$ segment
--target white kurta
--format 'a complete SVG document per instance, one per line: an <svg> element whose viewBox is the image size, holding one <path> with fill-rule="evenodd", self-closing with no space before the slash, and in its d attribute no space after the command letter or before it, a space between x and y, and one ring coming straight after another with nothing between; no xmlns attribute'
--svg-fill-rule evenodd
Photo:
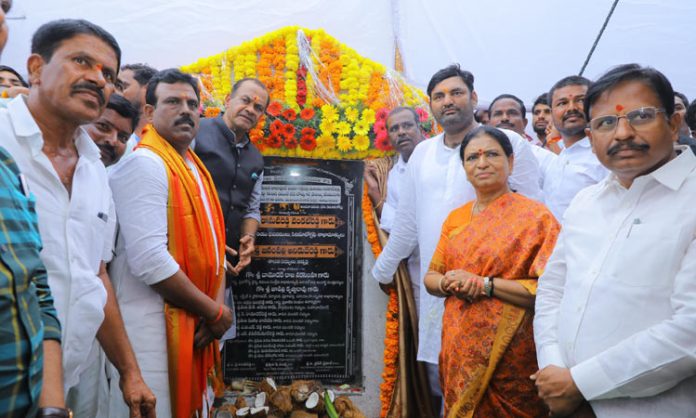
<svg viewBox="0 0 696 418"><path fill-rule="evenodd" d="M543 174L544 181L542 188L544 195L544 202L560 223L565 211L573 198L579 191L586 187L597 183L607 176L608 170L602 166L592 150L590 140L586 137L571 146L563 149L557 157L552 159L545 167Z"/></svg>
<svg viewBox="0 0 696 418"><path fill-rule="evenodd" d="M459 154L459 146L451 149L444 144L444 134L440 134L417 145L409 160L406 180L402 185L401 196L396 217L400 221L395 224L387 244L374 266L372 274L379 281L390 281L400 261L408 257L418 244L420 251L420 281L421 285L440 236L442 224L452 210L475 198L474 189L467 180ZM442 316L444 309L444 299L431 295L426 290L420 294L419 317L419 337L418 360L437 364L441 345ZM515 163L509 181L512 188L529 197L541 200L538 164L530 149L531 145L519 135L509 130L503 130L509 137L514 149Z"/></svg>
<svg viewBox="0 0 696 418"><path fill-rule="evenodd" d="M119 233L114 260L110 266L110 272L123 317L125 326L145 381L157 397L157 416L171 417L166 334L163 298L149 286L169 278L179 270L179 266L167 249L167 220L168 182L165 164L158 155L147 149L138 149L122 161L109 175L119 222ZM128 417L128 411L117 383L118 378L114 368L110 365L109 372L112 381L110 390L109 417ZM187 161L197 178L201 195L206 195L194 165ZM209 207L206 203L207 218L212 225Z"/></svg>
<svg viewBox="0 0 696 418"><path fill-rule="evenodd" d="M103 320L106 292L98 274L101 262L111 260L115 214L105 168L100 159L99 150L87 133L80 128L76 131L75 142L79 157L72 180L72 194L70 194L60 180L51 162L43 152L43 137L25 102L25 96L18 96L9 103L7 109L0 110L0 145L10 153L27 179L30 190L36 197L36 208L43 247L41 258L47 269L48 281L62 328L63 373L66 392L77 384L82 373L88 365L86 361L96 339L96 333Z"/></svg>
<svg viewBox="0 0 696 418"><path fill-rule="evenodd" d="M603 181L580 192L566 211L564 224L555 249L539 282L535 312L534 331L540 369L551 364L569 368L577 386L599 417L695 417L696 413L696 214L693 207L696 194L696 159L687 146L680 146L681 155L652 173L635 179L631 187L625 190L612 175Z"/></svg>
<svg viewBox="0 0 696 418"><path fill-rule="evenodd" d="M407 164L400 155L397 161L388 173L387 184L387 196L383 206L380 221L380 226L385 232L390 233L396 220L396 213L398 206L401 186L406 175ZM420 294L421 289L420 282L420 261L418 248L416 247L407 260L407 266L410 278L412 293L417 307L419 306Z"/></svg>

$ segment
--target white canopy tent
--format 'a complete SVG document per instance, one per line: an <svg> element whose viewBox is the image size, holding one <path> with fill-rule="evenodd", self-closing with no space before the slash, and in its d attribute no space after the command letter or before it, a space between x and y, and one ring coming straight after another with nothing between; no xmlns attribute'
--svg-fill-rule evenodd
<svg viewBox="0 0 696 418"><path fill-rule="evenodd" d="M217 0L104 0L88 2L81 0L16 0L9 17L10 39L1 61L23 72L32 34L43 22L64 17L82 18L95 22L114 34L123 49L123 63L146 62L160 69L187 64L268 32L289 25L320 28L367 57L393 68L395 39L400 46L406 78L424 88L434 71L457 61L476 76L475 86L483 103L502 93L516 94L528 103L562 77L579 72L612 5L614 0L591 0L572 2L548 0L483 2L430 0L349 0L340 2L327 0L307 0L300 2L277 0L256 1L248 0L225 1ZM585 72L586 77L594 78L610 67L621 63L634 62L654 66L668 76L676 89L696 99L696 78L692 76L696 59L696 33L691 29L696 17L696 2L681 0L620 0Z"/></svg>

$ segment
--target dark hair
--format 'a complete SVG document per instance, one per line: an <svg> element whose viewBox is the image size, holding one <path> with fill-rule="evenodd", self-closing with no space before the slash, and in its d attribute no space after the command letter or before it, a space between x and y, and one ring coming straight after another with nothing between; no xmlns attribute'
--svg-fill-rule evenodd
<svg viewBox="0 0 696 418"><path fill-rule="evenodd" d="M15 70L11 67L3 65L0 65L0 72L5 71L5 72L9 72L15 75L19 80L23 87L29 87L29 86L22 76Z"/></svg>
<svg viewBox="0 0 696 418"><path fill-rule="evenodd" d="M464 154L466 146L474 139L483 135L488 135L498 142L507 157L511 156L514 153L512 145L506 134L500 129L486 125L481 125L468 133L464 138L461 144L459 152L461 161L464 161Z"/></svg>
<svg viewBox="0 0 696 418"><path fill-rule="evenodd" d="M667 116L671 116L674 111L674 97L675 95L670 82L662 73L651 67L643 67L637 64L624 64L611 69L591 84L586 95L584 103L584 110L589 121L591 107L599 98L605 92L611 90L621 83L628 81L638 81L643 83L654 91L660 100Z"/></svg>
<svg viewBox="0 0 696 418"><path fill-rule="evenodd" d="M128 119L131 119L132 124L132 128L134 131L140 119L140 115L139 109L133 106L133 104L122 96L118 94L113 93L110 97L108 102L106 106L107 109L112 109L121 116Z"/></svg>
<svg viewBox="0 0 696 418"><path fill-rule="evenodd" d="M411 113L417 126L420 126L420 119L418 113L412 107L404 106L399 106L392 109L385 120L385 123L394 115L403 111L407 111ZM387 131L388 129L388 123L387 125Z"/></svg>
<svg viewBox="0 0 696 418"><path fill-rule="evenodd" d="M689 127L692 130L696 130L696 101L693 102L688 105L685 116L686 123Z"/></svg>
<svg viewBox="0 0 696 418"><path fill-rule="evenodd" d="M571 75L563 78L554 84L550 90L547 97L549 107L553 107L553 93L558 89L569 86L574 86L578 85L590 87L591 81L584 77L575 75Z"/></svg>
<svg viewBox="0 0 696 418"><path fill-rule="evenodd" d="M435 73L430 80L427 87L427 95L430 97L433 90L437 85L446 79L454 77L458 77L462 79L467 86L470 92L473 92L474 88L474 77L471 72L461 69L459 64L453 64L440 70Z"/></svg>
<svg viewBox="0 0 696 418"><path fill-rule="evenodd" d="M270 102L270 94L267 88L261 81L256 78L246 77L248 78L243 78L235 82L230 93L230 97L234 97L239 87L243 84L247 82L251 82L257 85L265 90L268 96L267 101L265 107L267 107Z"/></svg>
<svg viewBox="0 0 696 418"><path fill-rule="evenodd" d="M175 68L170 68L158 72L148 81L146 92L146 104L156 106L157 100L155 92L158 84L163 83L167 84L186 83L192 86L198 100L200 101L200 97L198 85L198 81L194 77Z"/></svg>
<svg viewBox="0 0 696 418"><path fill-rule="evenodd" d="M492 108L496 101L504 99L511 99L518 103L519 104L522 118L526 118L526 108L522 100L517 97L517 96L510 94L502 94L493 99L493 100L489 106L488 111L491 116L492 114Z"/></svg>
<svg viewBox="0 0 696 418"><path fill-rule="evenodd" d="M549 104L548 93L541 93L535 100L533 104L532 111L533 113L534 111L536 106L540 104L542 104L550 107Z"/></svg>
<svg viewBox="0 0 696 418"><path fill-rule="evenodd" d="M50 61L55 51L63 41L67 40L82 34L94 36L98 38L111 47L115 53L117 58L117 70L120 66L121 56L121 50L115 38L108 32L99 26L83 19L61 19L46 23L39 27L32 37L31 48L31 53L40 55L46 62Z"/></svg>
<svg viewBox="0 0 696 418"><path fill-rule="evenodd" d="M134 64L127 64L121 67L121 71L128 70L133 71L133 78L137 81L140 86L146 86L150 79L157 73L156 69L146 64L140 63L136 63Z"/></svg>
<svg viewBox="0 0 696 418"><path fill-rule="evenodd" d="M481 117L484 112L488 114L490 119L490 113L488 109L481 108L477 108L474 112L474 118L476 122L481 123L482 123L482 117Z"/></svg>
<svg viewBox="0 0 696 418"><path fill-rule="evenodd" d="M680 92L674 91L674 95L680 98L683 103L685 107L688 107L690 103L686 95Z"/></svg>

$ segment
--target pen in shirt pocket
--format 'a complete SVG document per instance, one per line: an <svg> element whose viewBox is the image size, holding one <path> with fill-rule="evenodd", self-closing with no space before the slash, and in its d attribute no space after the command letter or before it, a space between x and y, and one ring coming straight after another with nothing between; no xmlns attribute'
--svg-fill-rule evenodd
<svg viewBox="0 0 696 418"><path fill-rule="evenodd" d="M634 226L637 225L641 224L641 220L639 218L635 218L629 227L628 231L627 232L626 238L629 238L630 235Z"/></svg>
<svg viewBox="0 0 696 418"><path fill-rule="evenodd" d="M108 216L107 214L103 212L99 212L97 215L98 218L105 222L108 222Z"/></svg>

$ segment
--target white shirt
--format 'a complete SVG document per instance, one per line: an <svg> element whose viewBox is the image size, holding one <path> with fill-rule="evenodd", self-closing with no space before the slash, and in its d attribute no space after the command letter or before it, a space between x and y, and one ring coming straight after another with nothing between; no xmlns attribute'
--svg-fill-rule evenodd
<svg viewBox="0 0 696 418"><path fill-rule="evenodd" d="M444 134L440 134L417 145L408 162L407 175L400 191L401 195L396 217L399 221L394 226L388 242L372 270L373 277L380 282L390 282L400 261L408 257L418 244L420 252L420 284L428 269L430 261L440 237L442 224L452 210L475 198L475 191L467 179L459 154L460 147L450 148L444 144ZM444 308L444 299L422 292L420 296L419 313L419 339L418 360L437 364L441 343L442 316ZM533 155L528 142L516 133L503 129L512 143L515 156L515 163L509 181L512 188L527 196L540 200L538 163Z"/></svg>
<svg viewBox="0 0 696 418"><path fill-rule="evenodd" d="M30 190L36 197L39 228L43 244L41 258L47 268L48 280L62 329L63 374L66 391L78 383L80 374L87 365L85 361L95 340L97 331L103 320L106 292L98 275L101 262L110 260L115 220L114 208L105 168L100 159L99 149L81 127L76 131L75 142L79 157L72 180L72 196L65 188L47 156L42 152L43 140L42 134L25 103L24 96L18 96L9 103L7 109L0 110L0 145L9 151L28 180Z"/></svg>
<svg viewBox="0 0 696 418"><path fill-rule="evenodd" d="M548 169L555 161L559 157L556 154L540 146L533 145L530 148L532 152L536 158L539 165L540 174L539 179L539 184L542 191L544 193L543 187L546 173Z"/></svg>
<svg viewBox="0 0 696 418"><path fill-rule="evenodd" d="M696 212L693 207L696 194L696 158L687 147L679 146L682 154L653 173L637 178L629 189L622 188L613 174L597 185L586 188L577 195L566 212L565 221L555 249L539 282L534 323L535 338L540 369L551 364L569 368L576 384L586 399L590 400L597 417L696 417Z"/></svg>
<svg viewBox="0 0 696 418"><path fill-rule="evenodd" d="M181 268L168 251L168 179L165 164L159 156L150 150L140 147L123 160L109 175L119 221L120 230L114 260L110 266L111 277L127 331L145 380L157 397L157 416L171 416L169 396L169 382L167 360L167 348L163 298L150 287L174 275ZM112 417L115 411L128 411L119 393L109 402ZM186 161L196 177L201 195L205 197L205 190L193 163ZM207 217L212 229L212 218L206 198L204 201ZM213 230L213 238L218 240Z"/></svg>
<svg viewBox="0 0 696 418"><path fill-rule="evenodd" d="M387 196L383 206L380 221L380 228L386 232L390 233L394 224L399 201L400 190L406 174L407 164L399 154L396 164L391 169L388 174L387 181ZM407 267L410 277L412 293L417 307L419 306L420 294L420 261L418 248L416 247L408 258Z"/></svg>
<svg viewBox="0 0 696 418"><path fill-rule="evenodd" d="M562 150L558 155L546 168L543 174L544 182L542 188L544 195L544 202L557 219L561 222L564 213L574 196L581 190L586 187L597 183L607 176L608 170L602 166L591 148L590 140L586 137Z"/></svg>

